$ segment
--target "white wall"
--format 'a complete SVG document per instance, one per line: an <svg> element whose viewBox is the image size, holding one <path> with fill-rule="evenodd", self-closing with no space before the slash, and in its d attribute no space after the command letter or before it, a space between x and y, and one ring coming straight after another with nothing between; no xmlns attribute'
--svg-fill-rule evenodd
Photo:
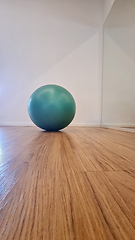
<svg viewBox="0 0 135 240"><path fill-rule="evenodd" d="M103 98L103 114L102 123L103 125L130 126L135 126L135 63L129 55L128 56L124 50L120 47L105 33L104 39L105 43L104 60L105 67L104 72Z"/></svg>
<svg viewBox="0 0 135 240"><path fill-rule="evenodd" d="M117 0L114 4L112 9L107 19L105 24L104 45L104 58L103 81L103 93L102 124L105 125L128 126L135 126L135 49L134 45L135 39L135 1L129 0L125 2L122 0Z"/></svg>
<svg viewBox="0 0 135 240"><path fill-rule="evenodd" d="M115 1L116 0L103 0L103 23L104 23L111 9L113 4Z"/></svg>
<svg viewBox="0 0 135 240"><path fill-rule="evenodd" d="M28 116L27 109L27 103L31 94L35 89L44 84L53 83L59 84L69 90L74 96L77 106L77 112L73 123L76 125L99 125L101 120L101 80L99 72L100 36L99 34L101 25L102 15L102 1L99 0L71 1L54 0L50 1L45 0L35 1L8 1L0 0L0 30L1 34L0 43L1 48L0 61L0 70L1 74L0 89L0 100L2 108L0 114L0 124L11 125L30 125L32 124Z"/></svg>

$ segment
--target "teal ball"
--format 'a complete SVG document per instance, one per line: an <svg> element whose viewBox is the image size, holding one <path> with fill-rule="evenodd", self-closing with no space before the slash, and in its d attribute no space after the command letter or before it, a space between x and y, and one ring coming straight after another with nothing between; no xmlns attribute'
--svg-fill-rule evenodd
<svg viewBox="0 0 135 240"><path fill-rule="evenodd" d="M47 131L57 131L64 128L70 124L74 117L75 116L76 106L73 96L64 88L60 86L52 84L48 85L45 85L39 88L32 93L28 102L28 113L30 118L36 126Z"/></svg>

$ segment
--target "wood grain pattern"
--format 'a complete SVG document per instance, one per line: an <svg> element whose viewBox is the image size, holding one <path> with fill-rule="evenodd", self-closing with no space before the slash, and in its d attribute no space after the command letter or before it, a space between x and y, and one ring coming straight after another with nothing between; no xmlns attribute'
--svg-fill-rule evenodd
<svg viewBox="0 0 135 240"><path fill-rule="evenodd" d="M101 128L69 127L60 132L44 132L35 127L0 127L0 239L5 240L107 240L135 240L135 134L108 129Z"/></svg>

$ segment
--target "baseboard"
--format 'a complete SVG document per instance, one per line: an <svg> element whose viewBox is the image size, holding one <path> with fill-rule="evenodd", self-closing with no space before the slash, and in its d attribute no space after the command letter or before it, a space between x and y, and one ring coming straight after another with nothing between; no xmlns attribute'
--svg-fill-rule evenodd
<svg viewBox="0 0 135 240"><path fill-rule="evenodd" d="M0 125L3 126L36 126L32 123L22 122L5 122L7 123L3 122L5 123L1 122L0 121Z"/></svg>
<svg viewBox="0 0 135 240"><path fill-rule="evenodd" d="M101 125L96 123L74 123L72 124L71 122L70 126L79 127L101 127Z"/></svg>
<svg viewBox="0 0 135 240"><path fill-rule="evenodd" d="M126 124L128 123L125 124L121 123L123 124L118 123L120 124L112 124L108 123L110 124L103 124L100 126L105 127L116 127L120 128L123 127L125 128L128 127L126 128L135 127L135 124Z"/></svg>

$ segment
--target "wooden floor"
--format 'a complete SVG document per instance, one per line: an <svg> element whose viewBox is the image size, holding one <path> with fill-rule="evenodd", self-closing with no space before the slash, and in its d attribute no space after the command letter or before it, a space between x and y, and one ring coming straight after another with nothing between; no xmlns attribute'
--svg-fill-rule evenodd
<svg viewBox="0 0 135 240"><path fill-rule="evenodd" d="M0 240L102 240L135 240L135 133L131 133L101 128L93 128L69 127L61 132L44 132L35 127L1 127L0 130Z"/></svg>
<svg viewBox="0 0 135 240"><path fill-rule="evenodd" d="M135 127L127 127L113 126L102 126L105 128L113 129L123 131L135 133Z"/></svg>

